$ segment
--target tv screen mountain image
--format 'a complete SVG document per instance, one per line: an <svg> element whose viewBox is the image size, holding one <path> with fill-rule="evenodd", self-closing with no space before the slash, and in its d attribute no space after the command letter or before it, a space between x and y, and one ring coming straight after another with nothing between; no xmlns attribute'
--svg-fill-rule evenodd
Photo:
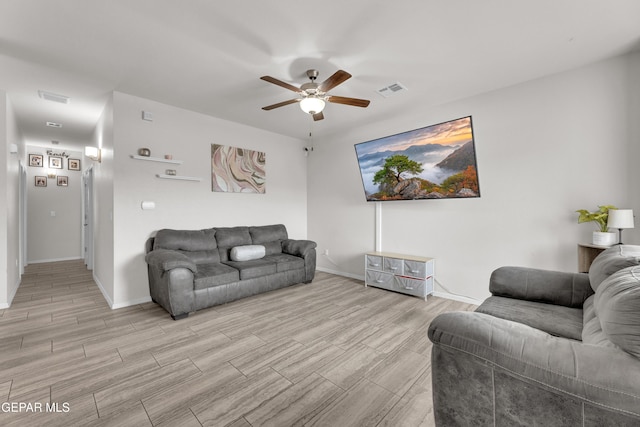
<svg viewBox="0 0 640 427"><path fill-rule="evenodd" d="M475 198L480 197L472 120L471 116L457 119L365 142L354 145L367 201L380 201L453 198Z"/></svg>

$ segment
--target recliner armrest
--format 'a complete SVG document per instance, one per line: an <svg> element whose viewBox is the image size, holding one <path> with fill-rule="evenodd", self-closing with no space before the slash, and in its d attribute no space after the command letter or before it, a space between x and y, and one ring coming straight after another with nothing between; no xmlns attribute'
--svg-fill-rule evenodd
<svg viewBox="0 0 640 427"><path fill-rule="evenodd" d="M433 344L433 352L445 352L448 359L459 353L478 359L477 369L494 369L544 389L552 389L561 394L604 408L640 418L640 396L638 392L640 381L640 360L618 348L585 344L574 340L552 336L534 328L518 323L475 312L451 312L438 315L429 326L428 335ZM439 356L432 358L433 367L448 385L455 384L459 387L466 387L465 378L448 378L449 373L437 366L443 359Z"/></svg>
<svg viewBox="0 0 640 427"><path fill-rule="evenodd" d="M495 270L491 275L489 289L492 295L547 303L572 307L581 308L585 300L594 293L590 285L588 274L584 273L569 273L521 267L502 267Z"/></svg>
<svg viewBox="0 0 640 427"><path fill-rule="evenodd" d="M160 269L162 271L168 271L177 268L187 268L193 273L197 272L197 265L185 255L177 251L162 249L158 249L150 252L146 255L145 260L150 266Z"/></svg>
<svg viewBox="0 0 640 427"><path fill-rule="evenodd" d="M308 240L301 240L287 239L282 241L282 249L284 253L301 257L305 257L305 255L310 249L315 249L317 245L316 242Z"/></svg>

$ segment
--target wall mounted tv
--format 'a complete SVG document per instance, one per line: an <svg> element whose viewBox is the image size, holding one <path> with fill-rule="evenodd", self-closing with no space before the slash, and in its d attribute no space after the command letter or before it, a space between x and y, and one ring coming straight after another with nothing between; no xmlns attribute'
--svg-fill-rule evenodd
<svg viewBox="0 0 640 427"><path fill-rule="evenodd" d="M354 145L367 201L382 201L432 199L475 198L480 197L472 121L469 116Z"/></svg>

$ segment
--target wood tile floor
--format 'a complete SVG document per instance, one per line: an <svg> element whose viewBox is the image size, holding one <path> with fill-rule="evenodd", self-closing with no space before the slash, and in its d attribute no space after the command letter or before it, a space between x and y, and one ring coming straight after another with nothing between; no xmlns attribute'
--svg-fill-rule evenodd
<svg viewBox="0 0 640 427"><path fill-rule="evenodd" d="M438 313L455 310L473 310L476 306L433 297L427 301L374 288L365 288L360 281L319 272L312 284L295 286L201 311L177 322L153 302L116 310L110 309L81 261L29 265L11 307L0 312L0 426L236 426L433 426L431 395L429 323Z"/></svg>

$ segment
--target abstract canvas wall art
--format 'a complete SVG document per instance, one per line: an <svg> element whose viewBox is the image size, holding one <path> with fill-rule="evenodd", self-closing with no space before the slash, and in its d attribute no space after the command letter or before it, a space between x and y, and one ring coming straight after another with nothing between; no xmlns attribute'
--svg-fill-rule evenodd
<svg viewBox="0 0 640 427"><path fill-rule="evenodd" d="M264 194L266 177L265 168L265 153L258 151L235 147L216 144L211 144L212 192L256 193Z"/></svg>

